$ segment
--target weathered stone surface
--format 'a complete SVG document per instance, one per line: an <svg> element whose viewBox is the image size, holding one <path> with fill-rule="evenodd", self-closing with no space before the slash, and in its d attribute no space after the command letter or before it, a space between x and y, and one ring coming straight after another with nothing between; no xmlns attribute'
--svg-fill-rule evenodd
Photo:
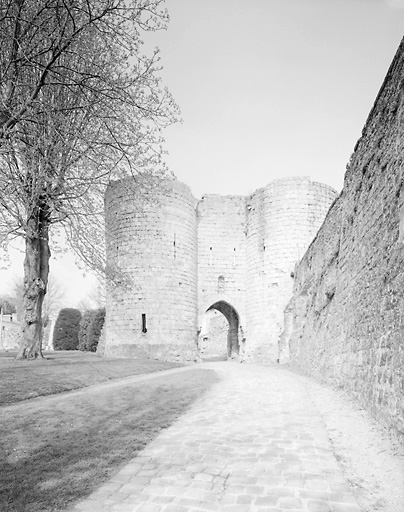
<svg viewBox="0 0 404 512"><path fill-rule="evenodd" d="M106 215L107 259L111 267L115 267L132 280L132 285L111 290L107 300L105 356L155 357L160 359L191 360L197 356L197 342L214 354L214 348L206 337L206 312L213 309L226 316L230 327L224 345L229 354L241 351L241 357L246 360L275 362L279 357L279 337L283 330L283 311L292 294L293 282L291 272L315 235L336 195L335 191L328 186L300 177L273 181L248 197L205 195L198 203L186 185L174 180L148 190L133 188L128 180L114 183L109 187L106 197ZM142 332L142 315L145 315L147 332Z"/></svg>
<svg viewBox="0 0 404 512"><path fill-rule="evenodd" d="M111 289L107 299L105 356L122 357L151 357L170 360L194 360L196 355L197 317L197 244L196 201L187 186L177 181L168 181L160 188L145 189L141 181L138 185L128 180L111 184L106 195L106 222L107 260L110 266L117 268L132 281L130 285Z"/></svg>
<svg viewBox="0 0 404 512"><path fill-rule="evenodd" d="M285 335L285 343L289 342L292 364L307 373L329 381L346 389L378 419L391 428L400 436L404 435L404 245L404 43L402 42L385 79L347 168L343 191L329 212L321 229L297 268L294 295L287 312L289 326L293 314L293 326Z"/></svg>
<svg viewBox="0 0 404 512"><path fill-rule="evenodd" d="M247 223L247 257L246 280L247 296L246 313L248 320L248 353L251 360L275 362L279 357L279 337L283 330L283 311L288 302L293 290L293 281L291 273L317 232L331 204L336 196L335 191L326 185L310 181L308 178L290 178L271 182L266 187L255 192L247 203L248 218Z"/></svg>

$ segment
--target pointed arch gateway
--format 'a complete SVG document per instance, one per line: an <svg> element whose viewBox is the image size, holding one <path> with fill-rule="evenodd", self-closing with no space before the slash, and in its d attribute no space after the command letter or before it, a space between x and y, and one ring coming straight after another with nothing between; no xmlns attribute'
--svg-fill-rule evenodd
<svg viewBox="0 0 404 512"><path fill-rule="evenodd" d="M207 312L215 310L221 313L226 319L228 323L227 342L227 357L231 358L233 354L239 354L239 323L240 325L239 315L235 308L230 304L225 301L221 300L211 305L206 311Z"/></svg>

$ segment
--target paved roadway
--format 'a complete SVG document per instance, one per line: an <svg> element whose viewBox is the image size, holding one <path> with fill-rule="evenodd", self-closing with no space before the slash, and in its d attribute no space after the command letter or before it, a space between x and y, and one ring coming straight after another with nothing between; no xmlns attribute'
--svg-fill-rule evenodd
<svg viewBox="0 0 404 512"><path fill-rule="evenodd" d="M217 384L183 416L162 433L109 481L101 486L88 498L75 506L74 512L194 512L199 511L266 512L361 512L359 507L341 471L333 453L322 420L300 378L282 368L222 362L205 364L203 368L213 368L222 380Z"/></svg>

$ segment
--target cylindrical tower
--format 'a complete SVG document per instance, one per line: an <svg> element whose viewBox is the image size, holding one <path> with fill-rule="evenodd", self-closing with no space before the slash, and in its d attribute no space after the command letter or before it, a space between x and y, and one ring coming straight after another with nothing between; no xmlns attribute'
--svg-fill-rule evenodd
<svg viewBox="0 0 404 512"><path fill-rule="evenodd" d="M157 186L146 189L138 182L129 179L112 183L108 188L105 201L107 263L111 271L118 273L119 286L110 287L107 300L105 355L119 357L149 357L168 360L194 360L196 353L197 327L197 241L196 200L187 186L175 180L167 180Z"/></svg>
<svg viewBox="0 0 404 512"><path fill-rule="evenodd" d="M246 309L247 321L246 330L247 342L246 346L247 360L274 362L279 358L279 337L283 330L284 310L292 294L293 286L293 279L292 275L295 265L301 258L316 234L337 194L335 190L326 185L311 181L306 177L278 179L254 193L247 204L247 248Z"/></svg>

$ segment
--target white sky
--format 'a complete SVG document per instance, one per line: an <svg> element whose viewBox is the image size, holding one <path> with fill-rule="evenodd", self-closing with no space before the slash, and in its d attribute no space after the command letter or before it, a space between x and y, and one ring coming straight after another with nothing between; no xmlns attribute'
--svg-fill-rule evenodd
<svg viewBox="0 0 404 512"><path fill-rule="evenodd" d="M245 195L279 177L305 175L341 190L345 168L404 32L404 0L167 0L171 21L167 31L150 37L161 49L164 81L180 106L184 123L166 130L166 146L169 152L168 164L177 177L189 185L198 198L204 193L237 194Z"/></svg>
<svg viewBox="0 0 404 512"><path fill-rule="evenodd" d="M165 133L168 165L179 179L189 185L196 197L209 193L248 195L277 177L305 175L341 190L346 165L404 33L404 0L165 0L171 19L167 32L148 34L146 42L161 49L162 78L182 110L183 124L169 128ZM51 270L67 285L69 306L81 299L93 284L93 280L85 279L74 263L72 255L51 260ZM0 271L0 293L8 287L14 275L22 274L22 257L13 256L13 266L7 271Z"/></svg>

